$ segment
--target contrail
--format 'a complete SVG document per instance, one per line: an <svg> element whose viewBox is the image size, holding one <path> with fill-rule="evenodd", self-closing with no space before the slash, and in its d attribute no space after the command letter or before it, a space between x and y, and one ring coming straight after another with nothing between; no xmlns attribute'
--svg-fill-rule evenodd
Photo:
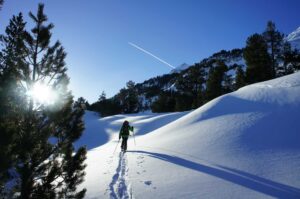
<svg viewBox="0 0 300 199"><path fill-rule="evenodd" d="M133 43L129 42L128 43L128 44L145 53L151 56L161 62L173 69L175 69L175 67L167 62L158 57L146 50L140 47Z"/></svg>

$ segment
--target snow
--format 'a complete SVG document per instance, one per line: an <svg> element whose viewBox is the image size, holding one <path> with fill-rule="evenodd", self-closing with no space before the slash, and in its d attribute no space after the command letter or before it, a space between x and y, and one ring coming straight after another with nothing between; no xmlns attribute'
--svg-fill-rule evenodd
<svg viewBox="0 0 300 199"><path fill-rule="evenodd" d="M298 40L300 39L300 27L298 27L298 28L287 36L287 40L289 41Z"/></svg>
<svg viewBox="0 0 300 199"><path fill-rule="evenodd" d="M285 38L286 40L286 41L290 42L293 48L295 48L300 49L300 28L299 26L296 30L291 33Z"/></svg>
<svg viewBox="0 0 300 199"><path fill-rule="evenodd" d="M179 66L172 70L171 71L170 73L178 73L190 67L190 65L186 63L184 63L180 65Z"/></svg>
<svg viewBox="0 0 300 199"><path fill-rule="evenodd" d="M87 188L86 198L300 198L300 125L299 121L300 113L300 72L284 77L243 87L237 91L217 98L197 109L189 112L160 114L144 113L125 115L118 115L99 119L93 112L87 112L85 116L86 127L85 134L78 143L85 143L89 149L87 157L86 179L82 186ZM118 132L122 123L126 118L135 129L135 137L131 137L128 142L129 148L125 154L120 153L120 145L117 139Z"/></svg>

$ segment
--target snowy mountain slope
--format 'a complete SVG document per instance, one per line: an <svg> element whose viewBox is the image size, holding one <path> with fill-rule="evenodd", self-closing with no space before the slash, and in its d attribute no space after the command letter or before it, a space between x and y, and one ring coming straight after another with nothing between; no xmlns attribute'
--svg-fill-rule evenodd
<svg viewBox="0 0 300 199"><path fill-rule="evenodd" d="M297 28L297 29L288 35L285 39L289 42L291 43L292 47L299 49L300 49L300 27Z"/></svg>
<svg viewBox="0 0 300 199"><path fill-rule="evenodd" d="M300 175L299 171L300 161L300 125L299 121L300 113L300 72L273 80L251 85L211 101L193 112L177 115L176 120L162 124L164 120L148 118L144 115L113 116L108 118L102 118L105 126L115 126L104 132L112 135L117 133L124 118L128 120L142 132L144 127L148 126L147 134L136 137L136 147L133 139L129 139L129 151L124 155L119 153L119 147L115 138L106 144L88 151L86 182L82 185L88 188L87 198L226 198L300 198ZM114 154L116 145L118 149ZM162 113L157 117L163 117ZM156 128L150 129L151 125Z"/></svg>
<svg viewBox="0 0 300 199"><path fill-rule="evenodd" d="M170 73L178 73L190 67L192 65L186 64L188 63L184 63L180 65L179 66L172 70L171 71Z"/></svg>

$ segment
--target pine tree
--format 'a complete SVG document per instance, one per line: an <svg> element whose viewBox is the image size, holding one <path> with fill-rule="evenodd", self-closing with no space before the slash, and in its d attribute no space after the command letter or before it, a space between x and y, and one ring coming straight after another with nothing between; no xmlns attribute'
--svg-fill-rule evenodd
<svg viewBox="0 0 300 199"><path fill-rule="evenodd" d="M166 92L161 92L157 100L156 101L152 103L151 108L152 111L155 112L159 113L164 112L173 112L175 109L175 99L172 92L170 91L164 91Z"/></svg>
<svg viewBox="0 0 300 199"><path fill-rule="evenodd" d="M234 89L232 76L229 74L224 73L223 82L222 81L223 89L223 93L228 93L233 91ZM225 72L229 69L227 68Z"/></svg>
<svg viewBox="0 0 300 199"><path fill-rule="evenodd" d="M176 88L180 93L188 96L193 99L191 104L189 101L184 100L177 100L177 105L180 102L186 103L188 104L183 106L185 107L188 105L191 107L188 109L194 108L198 108L203 102L202 96L203 94L203 85L205 82L205 72L203 68L200 64L195 64L195 65L188 68L187 73L185 73L184 77L182 76L177 80L176 84ZM180 98L182 99L184 95L179 95L181 96Z"/></svg>
<svg viewBox="0 0 300 199"><path fill-rule="evenodd" d="M284 38L283 34L279 32L276 28L275 24L271 21L268 21L266 30L263 32L263 36L266 41L268 47L268 51L270 55L271 61L272 71L272 77L273 79L276 75L276 72L278 67L279 57L280 59L281 52L283 45L283 38Z"/></svg>
<svg viewBox="0 0 300 199"><path fill-rule="evenodd" d="M135 83L132 81L130 81L126 83L128 94L126 100L126 110L128 110L124 113L134 113L138 112L139 108L139 103L138 96L137 92L135 88Z"/></svg>
<svg viewBox="0 0 300 199"><path fill-rule="evenodd" d="M234 88L235 86L235 90L236 90L246 85L245 78L245 73L242 68L241 66L238 66L236 70L235 84Z"/></svg>
<svg viewBox="0 0 300 199"><path fill-rule="evenodd" d="M224 94L224 88L222 84L223 80L224 82L225 73L227 70L228 69L224 62L220 61L218 61L216 67L211 67L209 72L208 79L206 83L206 101L212 100L213 99L223 94Z"/></svg>
<svg viewBox="0 0 300 199"><path fill-rule="evenodd" d="M172 96L173 97L169 99L168 105L170 105L170 101L172 105L172 103L175 99L175 109L173 106L169 107L169 111L164 111L166 112L181 111L185 111L190 110L194 108L195 99L191 98L191 96L184 93L178 93L174 92ZM164 106L166 106L165 104Z"/></svg>
<svg viewBox="0 0 300 199"><path fill-rule="evenodd" d="M135 113L139 111L139 104L138 95L137 91L135 87L135 83L132 81L130 81L126 83L126 88L121 89L119 93L116 97L119 101L120 102L119 104L121 105L122 113Z"/></svg>
<svg viewBox="0 0 300 199"><path fill-rule="evenodd" d="M13 173L9 171L16 163L16 154L15 152L17 147L18 135L20 128L17 124L22 118L22 108L25 104L23 103L22 98L19 94L16 83L16 77L8 71L5 71L0 74L0 129L0 198L5 198L10 196L5 195L7 191L6 192L5 186L7 182L13 178Z"/></svg>
<svg viewBox="0 0 300 199"><path fill-rule="evenodd" d="M106 100L106 94L103 90L101 94L99 97L98 102L101 102Z"/></svg>
<svg viewBox="0 0 300 199"><path fill-rule="evenodd" d="M2 43L5 47L0 54L4 64L1 71L13 71L8 79L12 79L15 86L10 92L14 92L19 91L19 104L15 100L10 100L8 95L2 95L5 99L11 103L10 107L15 108L2 113L1 117L9 118L10 114L14 115L14 111L18 110L18 122L14 124L15 118L9 119L2 127L7 131L17 129L18 136L10 141L6 148L13 147L13 163L9 165L9 171L14 173L15 187L7 191L12 193L16 192L20 193L20 198L83 198L86 191L85 189L77 191L75 187L83 181L84 173L84 162L86 155L86 149L81 147L75 152L73 144L81 135L84 128L82 117L84 112L79 102L73 103L73 98L67 88L69 82L66 72L66 68L64 60L66 56L63 48L59 42L55 42L53 46L50 46L52 24L46 25L47 17L44 13L44 7L41 3L38 8L37 15L29 14L35 25L31 32L28 32L24 29L25 25L21 14L17 17L13 17L6 31L6 35L2 37ZM27 94L37 83L46 85L56 91L59 100L49 104L42 103ZM20 104L22 107L16 109ZM13 145L12 141L17 144Z"/></svg>
<svg viewBox="0 0 300 199"><path fill-rule="evenodd" d="M22 59L25 54L23 38L22 37L25 25L22 14L15 16L14 15L5 31L7 36L1 35L1 43L4 47L0 53L0 101L1 99L0 108L0 183L0 196L5 194L5 184L13 177L12 172L8 171L16 164L18 136L21 129L17 124L23 119L24 107L26 107L24 90L18 82L18 80L22 77L21 73L17 69L18 67L25 65Z"/></svg>
<svg viewBox="0 0 300 199"><path fill-rule="evenodd" d="M246 79L247 83L253 83L262 81L270 79L273 77L272 73L272 68L271 64L270 57L267 51L267 44L262 36L258 34L254 34L247 39L247 43L243 55L246 62L247 67L246 70Z"/></svg>
<svg viewBox="0 0 300 199"><path fill-rule="evenodd" d="M77 101L80 105L82 109L87 110L89 108L89 104L87 100L83 97L79 97L77 100Z"/></svg>
<svg viewBox="0 0 300 199"><path fill-rule="evenodd" d="M293 52L293 58L291 64L292 62L292 67L294 71L299 71L300 69L300 53L296 48Z"/></svg>
<svg viewBox="0 0 300 199"><path fill-rule="evenodd" d="M0 9L1 11L4 1L4 0L0 0Z"/></svg>
<svg viewBox="0 0 300 199"><path fill-rule="evenodd" d="M288 42L284 42L283 47L283 51L280 58L282 64L278 67L278 75L281 76L285 75L290 74L298 70L299 70L300 65L299 54L297 50L298 49L295 49L293 50L290 43Z"/></svg>

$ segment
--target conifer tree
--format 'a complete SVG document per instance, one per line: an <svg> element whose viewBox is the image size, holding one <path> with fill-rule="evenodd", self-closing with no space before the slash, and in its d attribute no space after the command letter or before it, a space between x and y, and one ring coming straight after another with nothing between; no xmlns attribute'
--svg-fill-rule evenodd
<svg viewBox="0 0 300 199"><path fill-rule="evenodd" d="M5 184L13 177L11 172L8 171L16 164L16 153L18 140L18 136L20 131L20 126L16 125L23 119L24 108L26 105L25 100L24 89L18 84L18 80L22 78L20 71L16 68L25 64L22 59L25 54L23 38L22 37L25 25L22 14L15 16L14 15L5 31L7 36L1 35L0 41L3 46L3 48L0 54L0 101L1 99L0 108L0 183L0 197L5 195Z"/></svg>
<svg viewBox="0 0 300 199"><path fill-rule="evenodd" d="M14 16L6 30L6 35L2 36L1 43L6 47L1 51L2 71L12 71L6 79L1 77L1 81L11 78L13 87L8 88L8 92L18 92L19 96L18 100L11 100L8 95L1 93L1 97L4 97L3 101L10 101L8 112L1 112L1 117L9 118L2 127L6 132L13 131L12 135L18 134L10 140L5 149L14 148L10 155L14 158L9 165L9 173L14 173L15 187L5 191L12 193L16 192L19 193L21 198L83 198L86 191L85 189L77 191L76 187L83 181L84 173L84 161L86 157L86 149L82 147L75 152L73 144L81 135L84 128L82 120L83 110L78 102L74 103L73 98L67 87L69 81L66 72L67 69L64 61L66 54L63 48L59 42L55 42L52 46L50 44L52 24L45 24L47 21L47 17L44 13L44 8L43 4L39 4L36 16L30 12L29 16L34 21L34 27L29 33L25 29L25 25L21 14L17 17ZM56 92L58 100L47 104L36 100L33 96L28 94L36 84L43 84ZM18 118L11 118L6 116L15 115L15 111L17 111ZM5 136L1 130L1 137ZM1 119L1 125L4 123ZM13 122L17 119L17 123Z"/></svg>
<svg viewBox="0 0 300 199"><path fill-rule="evenodd" d="M77 100L77 101L84 110L87 110L89 108L89 104L87 100L83 97L79 97Z"/></svg>
<svg viewBox="0 0 300 199"><path fill-rule="evenodd" d="M152 104L151 109L154 112L160 113L163 112L173 112L175 108L175 98L173 96L171 91L164 91L166 92L161 92L157 100Z"/></svg>
<svg viewBox="0 0 300 199"><path fill-rule="evenodd" d="M103 90L101 94L99 97L98 101L101 102L106 100L106 94Z"/></svg>
<svg viewBox="0 0 300 199"><path fill-rule="evenodd" d="M4 0L0 0L0 9L1 11L4 1Z"/></svg>
<svg viewBox="0 0 300 199"><path fill-rule="evenodd" d="M189 103L191 109L192 108L197 108L202 104L203 86L204 82L205 84L205 72L203 68L200 64L195 64L195 65L188 68L187 72L184 77L182 76L178 79L176 83L176 87L180 93L188 96L193 99L192 104L188 101L184 100L177 100L179 103L179 101L187 103ZM183 97L181 94L181 98ZM186 107L186 105L183 106Z"/></svg>
<svg viewBox="0 0 300 199"><path fill-rule="evenodd" d="M126 83L126 88L121 89L117 97L120 102L120 104L122 108L122 113L135 113L139 111L139 104L138 95L135 87L135 83L132 81L130 81Z"/></svg>
<svg viewBox="0 0 300 199"><path fill-rule="evenodd" d="M242 68L241 66L238 66L236 70L235 84L234 88L235 86L235 90L236 90L246 85L245 78L245 73Z"/></svg>
<svg viewBox="0 0 300 199"><path fill-rule="evenodd" d="M246 70L246 79L247 83L253 83L262 81L270 79L273 77L272 73L272 68L271 64L270 57L267 51L267 44L265 40L262 35L257 34L255 34L248 37L246 45L243 56L246 62L247 67Z"/></svg>
<svg viewBox="0 0 300 199"><path fill-rule="evenodd" d="M295 49L293 50L290 43L288 42L284 42L283 47L283 51L281 55L280 59L282 63L281 66L278 67L278 75L280 76L290 74L294 72L299 69L300 65L299 55L300 57L300 55L297 49Z"/></svg>
<svg viewBox="0 0 300 199"><path fill-rule="evenodd" d="M167 112L180 111L185 111L190 110L194 108L196 108L195 105L195 99L191 98L191 96L184 93L177 93L175 91L172 95L172 99L171 97L168 101L169 111L165 111ZM175 99L175 107L173 107L172 103ZM198 97L203 101L202 96ZM203 95L201 94L203 93L199 94L199 95ZM171 104L172 106L169 105ZM166 106L165 104L164 106Z"/></svg>
<svg viewBox="0 0 300 199"><path fill-rule="evenodd" d="M17 156L16 152L18 140L18 134L21 128L17 125L20 120L22 120L22 108L25 104L20 95L20 89L16 89L16 76L9 71L5 71L0 74L0 129L0 198L10 198L5 194L9 193L5 188L6 183L13 179L13 173L9 170L15 165Z"/></svg>
<svg viewBox="0 0 300 199"><path fill-rule="evenodd" d="M138 112L139 106L138 96L137 92L135 88L135 83L133 81L129 81L128 83L127 81L126 87L127 85L128 95L126 101L126 110L128 110L124 113L133 113Z"/></svg>
<svg viewBox="0 0 300 199"><path fill-rule="evenodd" d="M222 83L224 81L225 73L227 70L228 69L224 62L220 61L218 61L216 67L212 67L209 72L208 79L206 83L206 100L208 101L213 99L223 94L224 94L224 89Z"/></svg>
<svg viewBox="0 0 300 199"><path fill-rule="evenodd" d="M269 54L270 54L272 70L271 73L273 79L276 75L276 71L278 67L278 63L281 53L283 45L283 38L284 38L283 34L279 32L276 28L275 24L271 21L268 21L266 30L263 32L263 36L267 44Z"/></svg>

